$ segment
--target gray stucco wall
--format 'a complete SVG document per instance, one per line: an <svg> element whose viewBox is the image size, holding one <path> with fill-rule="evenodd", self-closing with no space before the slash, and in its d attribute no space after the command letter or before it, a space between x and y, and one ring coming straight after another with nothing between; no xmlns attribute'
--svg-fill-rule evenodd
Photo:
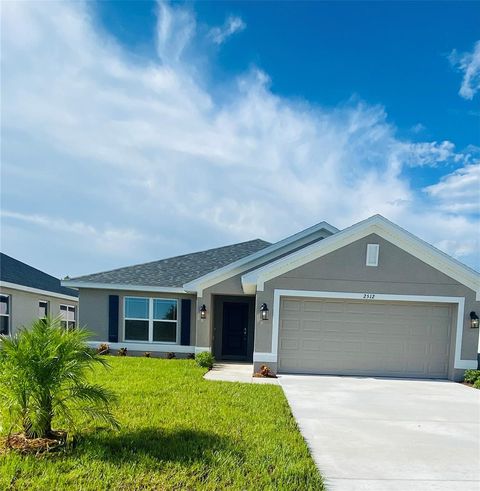
<svg viewBox="0 0 480 491"><path fill-rule="evenodd" d="M470 328L469 315L470 311L480 312L480 302L475 300L475 292L380 237L373 234L325 256L288 272L265 283L264 292L257 292L256 312L261 304L265 301L271 310L269 321L260 321L258 315L255 332L255 352L271 352L272 334L273 299L275 289L304 290L412 295L451 296L465 298L465 308L461 358L469 360L477 360L479 330ZM365 265L367 243L380 244L378 267L369 267ZM454 346L456 331L455 321L452 331L451 366L450 372L451 378L458 377L461 371L453 371Z"/></svg>
<svg viewBox="0 0 480 491"><path fill-rule="evenodd" d="M53 296L34 293L8 288L1 287L0 293L10 295L10 307L11 312L10 327L10 333L15 334L21 327L30 325L33 321L38 320L38 302L42 300L49 302L49 315L56 318L60 313L60 305L70 305L77 306L79 301L73 300L61 299ZM78 319L78 310L77 312L77 321Z"/></svg>
<svg viewBox="0 0 480 491"><path fill-rule="evenodd" d="M202 297L198 297L197 301L196 330L196 347L212 348L213 318L213 295L244 295L241 283L241 275L237 275L203 290ZM201 319L199 314L200 308L204 304L207 309L207 318L203 320Z"/></svg>
<svg viewBox="0 0 480 491"><path fill-rule="evenodd" d="M196 300L195 295L168 293L149 292L99 289L91 289L81 288L79 297L80 307L79 324L88 328L93 334L92 341L108 341L109 298L109 295L119 295L119 342L123 342L124 336L124 297L129 296L156 298L167 298L180 299L187 298L192 300L190 341L190 345L194 345L196 336L195 332L196 328L195 314ZM171 351L174 351L173 346Z"/></svg>
<svg viewBox="0 0 480 491"><path fill-rule="evenodd" d="M244 295L243 289L241 283L241 276L247 272L269 263L277 259L300 248L313 243L333 234L323 229L322 228L314 233L303 238L292 244L286 246L256 262L255 267L229 278L203 290L202 296L197 299L196 333L197 331L196 344L197 347L212 348L213 320L213 295ZM208 314L206 319L202 320L198 314L200 308L203 304L206 306Z"/></svg>

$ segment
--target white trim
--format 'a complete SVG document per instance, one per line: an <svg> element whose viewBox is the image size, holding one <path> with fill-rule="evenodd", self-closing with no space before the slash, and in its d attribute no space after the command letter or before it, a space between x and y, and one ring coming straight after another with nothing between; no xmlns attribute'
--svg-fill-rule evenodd
<svg viewBox="0 0 480 491"><path fill-rule="evenodd" d="M265 282L352 243L371 234L378 235L476 292L478 300L480 293L480 274L417 237L379 215L369 218L320 241L248 273L242 276L242 285L245 293L251 294L257 291L263 291Z"/></svg>
<svg viewBox="0 0 480 491"><path fill-rule="evenodd" d="M371 267L377 267L378 265L379 251L379 244L375 244L369 243L368 245L367 243L366 258L366 266ZM369 257L373 255L373 258ZM374 259L371 262L370 259Z"/></svg>
<svg viewBox="0 0 480 491"><path fill-rule="evenodd" d="M204 289L227 279L241 273L250 268L265 262L267 256L276 252L280 249L321 231L323 230L331 234L337 233L340 230L324 221L315 225L288 237L252 254L213 271L183 285L184 289L189 292L195 292L198 296L202 296Z"/></svg>
<svg viewBox="0 0 480 491"><path fill-rule="evenodd" d="M57 298L78 302L78 297L62 294L45 290L29 287L22 285L17 284L4 281L0 281L0 287L8 288L35 294L44 295Z"/></svg>
<svg viewBox="0 0 480 491"><path fill-rule="evenodd" d="M380 294L373 293L338 292L318 291L288 290L274 289L274 310L272 320L272 339L271 354L276 358L271 360L277 362L278 358L279 319L280 313L280 301L281 297L328 298L334 299L357 300L365 300L365 302L388 301L442 303L457 304L457 309L456 332L454 362L454 369L460 369L477 368L477 360L462 360L461 355L462 341L464 325L464 311L465 297L459 297L410 295Z"/></svg>
<svg viewBox="0 0 480 491"><path fill-rule="evenodd" d="M112 290L120 290L135 291L148 292L171 293L181 293L185 294L187 292L181 287L163 287L147 285L133 285L127 284L105 283L90 282L86 281L62 280L61 282L62 286L73 288L105 289Z"/></svg>
<svg viewBox="0 0 480 491"><path fill-rule="evenodd" d="M197 354L203 352L211 352L211 347L195 347L195 354Z"/></svg>
<svg viewBox="0 0 480 491"><path fill-rule="evenodd" d="M254 352L253 355L253 361L256 362L276 362L277 360L277 355L273 353Z"/></svg>
<svg viewBox="0 0 480 491"><path fill-rule="evenodd" d="M163 352L192 353L194 353L195 347L182 345L160 343L138 342L132 342L128 341L113 343L106 341L92 341L88 342L89 346L96 348L101 344L105 343L112 349L118 350L119 349L125 347L129 350L136 351Z"/></svg>

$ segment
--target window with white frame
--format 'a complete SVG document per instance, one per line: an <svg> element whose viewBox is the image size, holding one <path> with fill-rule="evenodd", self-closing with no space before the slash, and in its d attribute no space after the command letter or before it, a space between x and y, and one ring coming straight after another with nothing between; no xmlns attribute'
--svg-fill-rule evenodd
<svg viewBox="0 0 480 491"><path fill-rule="evenodd" d="M60 312L61 324L63 328L70 329L76 327L76 307L71 305L60 305Z"/></svg>
<svg viewBox="0 0 480 491"><path fill-rule="evenodd" d="M0 335L8 335L10 331L10 317L11 311L10 300L10 296L2 294L0 296Z"/></svg>
<svg viewBox="0 0 480 491"><path fill-rule="evenodd" d="M379 248L379 244L367 244L366 263L367 266L378 266Z"/></svg>
<svg viewBox="0 0 480 491"><path fill-rule="evenodd" d="M49 311L49 303L48 301L40 300L38 304L38 318L41 319L45 319L48 317Z"/></svg>
<svg viewBox="0 0 480 491"><path fill-rule="evenodd" d="M137 341L167 343L178 343L178 333L177 300L173 299L135 297L125 297L124 302L124 339L127 341Z"/></svg>

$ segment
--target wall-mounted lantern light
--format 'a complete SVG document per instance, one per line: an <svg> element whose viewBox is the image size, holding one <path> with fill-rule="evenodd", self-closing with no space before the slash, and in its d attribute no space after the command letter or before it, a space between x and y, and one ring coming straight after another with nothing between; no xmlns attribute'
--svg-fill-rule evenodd
<svg viewBox="0 0 480 491"><path fill-rule="evenodd" d="M479 328L479 318L477 314L473 311L470 313L471 328Z"/></svg>
<svg viewBox="0 0 480 491"><path fill-rule="evenodd" d="M268 316L269 310L266 303L263 303L260 308L261 318L263 321L268 320Z"/></svg>
<svg viewBox="0 0 480 491"><path fill-rule="evenodd" d="M205 305L206 304L203 304L200 309L200 317L202 320L206 319L207 309Z"/></svg>

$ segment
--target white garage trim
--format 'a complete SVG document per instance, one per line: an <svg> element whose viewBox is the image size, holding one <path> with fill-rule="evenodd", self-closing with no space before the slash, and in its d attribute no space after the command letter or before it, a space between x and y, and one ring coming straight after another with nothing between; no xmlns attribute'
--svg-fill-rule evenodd
<svg viewBox="0 0 480 491"><path fill-rule="evenodd" d="M254 354L254 361L257 356L259 361L263 361L278 362L278 348L280 317L280 303L281 297L327 298L334 299L357 300L365 300L365 302L386 301L413 302L440 303L457 304L457 314L454 369L460 369L477 368L477 360L461 360L461 353L462 341L464 322L464 309L465 297L459 297L434 296L412 295L401 295L369 293L339 292L312 291L296 290L288 290L274 289L274 301L272 323L272 344L270 356L270 360L259 358L260 353Z"/></svg>

